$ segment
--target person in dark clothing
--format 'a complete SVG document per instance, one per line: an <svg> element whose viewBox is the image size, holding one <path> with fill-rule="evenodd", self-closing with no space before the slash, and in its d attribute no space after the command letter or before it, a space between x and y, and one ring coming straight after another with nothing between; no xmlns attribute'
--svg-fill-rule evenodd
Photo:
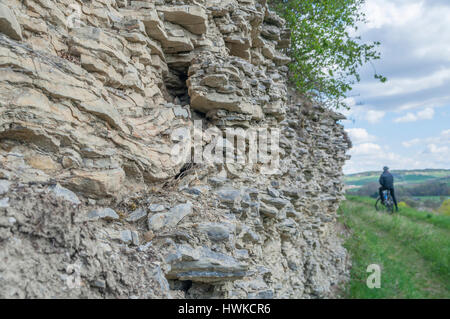
<svg viewBox="0 0 450 319"><path fill-rule="evenodd" d="M379 194L382 201L384 201L382 193L385 190L389 190L390 193L396 208L396 211L398 211L397 201L395 196L394 185L394 179L393 175L389 172L389 169L386 165L383 169L383 173L381 175L379 179L379 182L381 186L379 189Z"/></svg>

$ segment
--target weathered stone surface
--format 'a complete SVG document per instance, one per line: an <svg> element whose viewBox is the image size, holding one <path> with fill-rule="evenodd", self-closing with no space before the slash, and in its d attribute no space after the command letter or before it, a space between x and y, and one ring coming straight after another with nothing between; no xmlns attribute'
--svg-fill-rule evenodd
<svg viewBox="0 0 450 319"><path fill-rule="evenodd" d="M241 112L245 113L252 110L246 110L241 107L241 101L239 97L235 95L222 94L218 93L210 93L200 94L192 93L191 103L194 108L205 113L215 108L228 110L231 111Z"/></svg>
<svg viewBox="0 0 450 319"><path fill-rule="evenodd" d="M216 193L220 201L226 205L233 207L234 206L238 205L241 200L241 194L240 190L232 188L224 188L217 190Z"/></svg>
<svg viewBox="0 0 450 319"><path fill-rule="evenodd" d="M224 282L222 281L233 280L244 277L248 268L246 264L239 262L230 256L223 254L214 252L205 247L199 247L194 249L188 245L183 245L179 247L180 258L171 262L171 269L167 276L169 278L176 278L180 280L191 280L196 282L213 283Z"/></svg>
<svg viewBox="0 0 450 319"><path fill-rule="evenodd" d="M153 215L148 218L148 225L149 229L155 231L160 229L164 227L173 227L177 225L184 217L192 213L192 202L186 202L188 203L178 205L172 208L166 213L158 213Z"/></svg>
<svg viewBox="0 0 450 319"><path fill-rule="evenodd" d="M223 186L227 181L227 179L226 178L216 177L210 177L208 180L208 182L212 185L216 187Z"/></svg>
<svg viewBox="0 0 450 319"><path fill-rule="evenodd" d="M149 247L146 252L139 252L132 246L128 247L120 240L111 240L108 234L119 230L116 223L76 222L77 215L87 215L89 208L83 204L74 206L46 191L47 186L33 185L23 188L13 185L10 194L10 206L5 210L0 208L0 229L14 231L15 235L24 238L19 241L2 239L2 248L0 252L2 263L1 289L0 296L6 298L36 298L40 297L55 298L113 298L120 295L130 297L134 295L140 298L167 298L167 289L163 292L158 283L165 277L158 276L153 272L157 264L155 248ZM41 270L35 273L36 262ZM7 233L0 231L0 237ZM88 266L86 259L92 260ZM71 256L70 252L79 251ZM40 223L40 227L31 226ZM7 223L7 228L2 226Z"/></svg>
<svg viewBox="0 0 450 319"><path fill-rule="evenodd" d="M147 216L147 213L145 209L141 208L140 208L138 209L137 209L127 216L126 220L130 222L135 222L140 220Z"/></svg>
<svg viewBox="0 0 450 319"><path fill-rule="evenodd" d="M119 216L118 215L113 209L109 208L100 208L92 211L88 214L88 218L92 220L105 219L110 219L114 220L119 219Z"/></svg>
<svg viewBox="0 0 450 319"><path fill-rule="evenodd" d="M248 296L249 299L273 299L274 295L273 290L263 290L265 291L260 291L256 293L250 293Z"/></svg>
<svg viewBox="0 0 450 319"><path fill-rule="evenodd" d="M166 207L164 205L158 204L152 204L149 206L149 210L152 212L160 212L166 210Z"/></svg>
<svg viewBox="0 0 450 319"><path fill-rule="evenodd" d="M46 158L47 162L37 161L33 165L53 175L67 188L99 197L107 193L116 195L124 186L124 171L133 172L132 178L147 180L155 180L174 175L184 163L175 163L171 156L172 141L167 144L155 137L159 132L174 126L190 127L187 118L175 120L173 111L160 106L150 115L136 119L134 113L142 113L144 104L134 106L136 111L117 109L117 105L130 106L124 101L139 101L139 95L146 90L139 82L138 71L129 64L127 74L118 76L118 79L130 78L130 82L122 83L133 88L138 92L130 93L130 97L117 95L107 90L92 74L98 75L99 70L87 67L86 60L82 60L87 71L72 63L43 51L33 58L33 50L27 45L19 45L0 35L0 64L14 65L14 68L3 69L2 79L10 79L3 87L0 97L0 101L5 108L11 107L14 111L2 118L1 125L2 138L21 140L48 150L51 156ZM94 54L92 65L100 66L104 63L131 63L129 59L106 47L92 44L89 54ZM89 37L97 37L103 40L103 34L92 31L82 33L82 29L73 34L74 48L81 51L92 42ZM27 112L30 116L23 120L19 126L14 121L14 113ZM72 172L73 176L66 176L57 164L60 158L64 168L78 168ZM28 72L34 73L34 89L26 87ZM101 73L114 76L112 69L120 66L112 64ZM115 56L101 61L105 50ZM50 106L49 98L58 100ZM58 147L69 142L69 148ZM18 85L23 87L20 91L14 88ZM14 101L6 106L4 101ZM133 127L132 133L128 127Z"/></svg>
<svg viewBox="0 0 450 319"><path fill-rule="evenodd" d="M278 213L278 209L272 206L268 205L263 202L261 202L259 208L259 212L263 215L273 218L277 217Z"/></svg>
<svg viewBox="0 0 450 319"><path fill-rule="evenodd" d="M15 40L22 40L22 33L20 25L17 20L16 17L12 11L5 4L1 3L0 4L0 33L2 33L6 35Z"/></svg>
<svg viewBox="0 0 450 319"><path fill-rule="evenodd" d="M73 170L71 178L64 182L65 186L79 192L84 192L96 197L111 196L115 194L119 191L125 176L123 169L115 169L113 170L95 171L93 172L77 170Z"/></svg>
<svg viewBox="0 0 450 319"><path fill-rule="evenodd" d="M226 59L219 55L208 53L204 53L193 59L189 73L190 76L187 82L191 99L191 107L196 110L206 113L216 110L224 110L240 114L249 115L250 119L259 120L264 118L264 113L279 119L283 118L283 106L277 109L268 106L278 103L282 105L285 103L285 85L282 79L278 74L276 82L281 83L273 83L272 89L267 92L267 87L262 83L271 83L275 81L270 79L272 71L266 70L264 71L260 68L239 58L232 58Z"/></svg>
<svg viewBox="0 0 450 319"><path fill-rule="evenodd" d="M199 230L205 232L212 241L225 241L229 239L230 235L234 230L234 228L231 224L213 223L203 223L198 226Z"/></svg>
<svg viewBox="0 0 450 319"><path fill-rule="evenodd" d="M199 186L195 186L186 188L183 189L184 192L194 195L198 195L207 194L209 191L209 186L207 185L197 185Z"/></svg>
<svg viewBox="0 0 450 319"><path fill-rule="evenodd" d="M138 246L139 246L140 242L139 237L139 233L135 231L131 231L132 241L133 245Z"/></svg>
<svg viewBox="0 0 450 319"><path fill-rule="evenodd" d="M198 34L202 34L206 33L207 27L207 16L205 10L200 6L196 5L194 6L175 6L171 7L167 6L160 6L156 9L160 12L164 13L164 19L171 22L181 25L193 33Z"/></svg>
<svg viewBox="0 0 450 319"><path fill-rule="evenodd" d="M55 184L57 185L50 187L50 189L55 195L64 199L72 203L77 205L81 203L79 199L75 193L63 187L62 188L59 184Z"/></svg>
<svg viewBox="0 0 450 319"><path fill-rule="evenodd" d="M133 239L132 236L132 234L130 230L123 230L119 232L119 236L118 238L123 242L127 244L131 243Z"/></svg>
<svg viewBox="0 0 450 319"><path fill-rule="evenodd" d="M0 195L2 195L8 192L11 184L11 182L6 180L0 180Z"/></svg>
<svg viewBox="0 0 450 319"><path fill-rule="evenodd" d="M288 200L280 198L276 198L271 196L261 195L260 198L264 203L271 205L278 208L282 208L289 204L290 203Z"/></svg>
<svg viewBox="0 0 450 319"><path fill-rule="evenodd" d="M280 197L280 192L277 190L271 187L268 187L267 190L268 194L273 197Z"/></svg>
<svg viewBox="0 0 450 319"><path fill-rule="evenodd" d="M0 208L6 208L10 206L9 202L9 198L7 197L0 199Z"/></svg>

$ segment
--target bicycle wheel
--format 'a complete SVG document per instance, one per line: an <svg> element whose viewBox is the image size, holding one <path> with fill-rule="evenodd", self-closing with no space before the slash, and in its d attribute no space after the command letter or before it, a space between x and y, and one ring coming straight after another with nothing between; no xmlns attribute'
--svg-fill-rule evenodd
<svg viewBox="0 0 450 319"><path fill-rule="evenodd" d="M394 205L392 197L389 194L388 199L386 204L386 208L389 214L393 214L394 212Z"/></svg>
<svg viewBox="0 0 450 319"><path fill-rule="evenodd" d="M393 214L394 212L394 207L393 203L390 203L387 207L386 205L386 209L387 209L389 214Z"/></svg>
<svg viewBox="0 0 450 319"><path fill-rule="evenodd" d="M375 202L375 207L376 211L378 211L382 210L383 206L381 200L380 196L379 198L378 196L376 203Z"/></svg>

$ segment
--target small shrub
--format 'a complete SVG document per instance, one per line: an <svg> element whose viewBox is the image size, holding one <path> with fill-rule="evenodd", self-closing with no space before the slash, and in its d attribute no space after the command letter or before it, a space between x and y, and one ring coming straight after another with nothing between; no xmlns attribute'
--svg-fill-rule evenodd
<svg viewBox="0 0 450 319"><path fill-rule="evenodd" d="M448 216L450 216L450 199L446 199L442 204L438 211L442 214Z"/></svg>
<svg viewBox="0 0 450 319"><path fill-rule="evenodd" d="M403 201L402 201L398 203L398 207L401 208L409 208L410 206L406 203Z"/></svg>

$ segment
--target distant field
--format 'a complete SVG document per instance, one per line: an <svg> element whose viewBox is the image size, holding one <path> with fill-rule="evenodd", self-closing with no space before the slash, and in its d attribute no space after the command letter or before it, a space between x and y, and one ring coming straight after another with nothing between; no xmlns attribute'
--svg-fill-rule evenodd
<svg viewBox="0 0 450 319"><path fill-rule="evenodd" d="M410 206L421 210L438 211L446 198L450 198L450 170L421 170L399 171L395 171L390 172L394 175L394 182L395 190L398 201L404 201ZM346 175L344 179L347 188L345 193L352 195L376 197L378 193L380 172L366 172L362 173Z"/></svg>
<svg viewBox="0 0 450 319"><path fill-rule="evenodd" d="M377 182L379 178L379 176L373 176L371 177L345 177L344 179L346 184L349 185L361 186L368 183L373 182Z"/></svg>
<svg viewBox="0 0 450 319"><path fill-rule="evenodd" d="M347 196L347 200L342 203L338 213L340 220L348 231L345 245L351 257L352 265L350 277L350 281L344 289L343 298L450 298L450 217L420 211L407 207L403 208L397 213L392 214L374 211L374 199L365 197ZM369 289L366 284L367 276L367 265L376 264L381 268L381 288Z"/></svg>
<svg viewBox="0 0 450 319"><path fill-rule="evenodd" d="M435 179L440 179L446 177L450 177L450 170L413 170L409 171L405 170L394 170L391 172L394 176L395 180L397 184L402 185L417 184L434 180ZM368 172L346 175L344 180L347 185L362 186L368 183L377 182L382 171L376 172ZM448 183L450 184L450 180Z"/></svg>
<svg viewBox="0 0 450 319"><path fill-rule="evenodd" d="M424 181L428 181L434 179L439 178L441 177L431 175L427 175L409 174L405 174L407 175L403 175L397 176L398 180L398 182L411 183L419 183Z"/></svg>
<svg viewBox="0 0 450 319"><path fill-rule="evenodd" d="M415 196L414 195L413 199L416 199L421 201L430 200L438 202L440 202L442 201L441 196ZM450 198L450 196L442 196L445 199L443 200Z"/></svg>

